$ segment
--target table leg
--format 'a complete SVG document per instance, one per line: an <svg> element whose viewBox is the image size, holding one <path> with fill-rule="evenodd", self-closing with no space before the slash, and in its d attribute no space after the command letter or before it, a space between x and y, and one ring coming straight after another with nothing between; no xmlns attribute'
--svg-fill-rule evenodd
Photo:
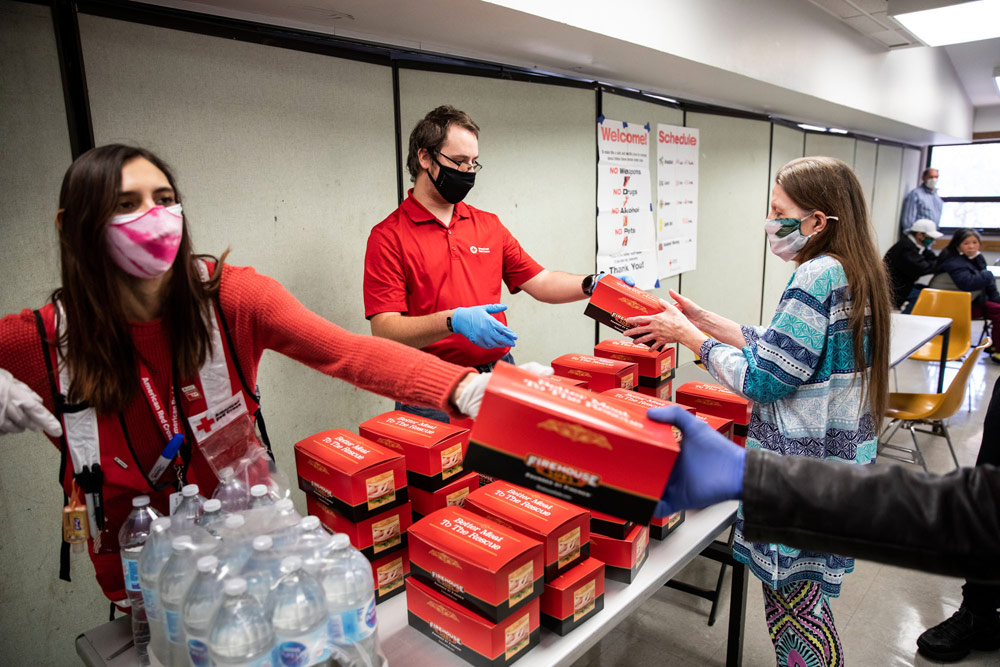
<svg viewBox="0 0 1000 667"><path fill-rule="evenodd" d="M946 365L949 346L950 332L950 325L942 333L942 348L940 362L938 384L937 389L937 393L943 393L944 375Z"/></svg>
<svg viewBox="0 0 1000 667"><path fill-rule="evenodd" d="M729 615L729 625L728 630L726 663L727 667L738 667L742 664L746 601L747 597L747 569L744 563L734 560L732 567L731 596Z"/></svg>

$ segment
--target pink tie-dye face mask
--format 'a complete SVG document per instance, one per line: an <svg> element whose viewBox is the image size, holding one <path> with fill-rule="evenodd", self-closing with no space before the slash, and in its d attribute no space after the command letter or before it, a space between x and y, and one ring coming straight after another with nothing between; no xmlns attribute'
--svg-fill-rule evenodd
<svg viewBox="0 0 1000 667"><path fill-rule="evenodd" d="M108 249L114 262L126 273L139 278L153 278L163 275L172 265L177 254L182 234L183 221L181 204L176 204L170 207L156 206L144 212L113 217L105 233Z"/></svg>

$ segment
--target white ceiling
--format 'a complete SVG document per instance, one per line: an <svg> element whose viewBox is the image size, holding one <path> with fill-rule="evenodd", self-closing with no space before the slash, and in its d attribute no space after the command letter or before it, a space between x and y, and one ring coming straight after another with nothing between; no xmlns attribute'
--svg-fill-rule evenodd
<svg viewBox="0 0 1000 667"><path fill-rule="evenodd" d="M691 36L673 26L667 43L630 38L587 22L609 6L601 0L286 0L150 0L158 4L425 51L508 64L603 81L681 98L772 114L795 121L838 126L856 132L917 144L950 143L971 138L971 104L1000 103L990 77L978 83L990 57L991 44L948 47L956 72L952 72L946 58L910 57L929 47L889 48L885 43L912 43L913 38L884 15L886 0L760 0L704 0L677 3L702 32ZM644 12L659 21L669 18L662 0L620 0L615 7L622 22L642 21ZM805 48L810 27L815 27L815 42L832 46L811 58ZM837 69L839 54L849 55L847 66L866 73L863 77ZM940 108L920 114L914 109L944 98ZM904 82L900 73L926 66L927 76L917 73ZM789 26L780 26L782 15L770 20L767 13L784 14ZM857 90L848 89L853 79L866 79ZM688 39L687 50L671 46ZM849 25L849 31L827 14ZM728 14L729 24L717 18ZM754 23L744 29L740 21Z"/></svg>

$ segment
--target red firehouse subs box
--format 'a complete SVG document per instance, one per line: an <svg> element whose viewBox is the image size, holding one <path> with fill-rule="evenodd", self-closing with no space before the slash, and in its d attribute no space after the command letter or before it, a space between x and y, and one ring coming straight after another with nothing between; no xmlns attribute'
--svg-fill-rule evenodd
<svg viewBox="0 0 1000 667"><path fill-rule="evenodd" d="M693 414L697 411L694 408L676 403L669 400L640 394L634 391L630 391L619 389L613 389L600 392L602 396L618 399L636 407L643 411L652 408L676 405Z"/></svg>
<svg viewBox="0 0 1000 667"><path fill-rule="evenodd" d="M734 426L734 433L733 442L745 446L747 431L752 409L752 402L719 385L708 383L690 382L678 387L676 395L676 402L693 407L701 413L733 420Z"/></svg>
<svg viewBox="0 0 1000 667"><path fill-rule="evenodd" d="M680 432L672 426L651 421L633 409L585 390L555 384L542 377L501 362L493 370L470 441L467 463L471 469L592 509L605 512L640 523L648 523L662 493L679 450Z"/></svg>
<svg viewBox="0 0 1000 667"><path fill-rule="evenodd" d="M660 384L658 387L638 386L634 388L634 392L648 396L667 400L671 400L673 396L672 380Z"/></svg>
<svg viewBox="0 0 1000 667"><path fill-rule="evenodd" d="M405 455L408 484L432 492L463 472L463 442L468 436L466 429L400 411L391 411L368 420L359 426L359 434L383 446L397 451Z"/></svg>
<svg viewBox="0 0 1000 667"><path fill-rule="evenodd" d="M605 564L594 558L588 558L552 582L546 584L540 601L541 624L562 636L602 610L604 605Z"/></svg>
<svg viewBox="0 0 1000 667"><path fill-rule="evenodd" d="M543 558L546 582L550 582L589 556L589 511L542 493L502 481L497 481L479 489L467 497L464 506L468 510L496 521L543 544Z"/></svg>
<svg viewBox="0 0 1000 667"><path fill-rule="evenodd" d="M405 591L404 580L409 575L410 567L408 551L404 549L373 561L371 561L375 590L376 602L380 603Z"/></svg>
<svg viewBox="0 0 1000 667"><path fill-rule="evenodd" d="M413 487L410 491L411 504L416 522L418 514L421 518L440 508L456 505L461 506L469 494L479 488L479 474L475 472L469 472L437 490L432 492L426 491Z"/></svg>
<svg viewBox="0 0 1000 667"><path fill-rule="evenodd" d="M679 526L685 519L685 511L683 510L662 518L658 518L654 517L649 526L649 533L651 538L659 540L663 540Z"/></svg>
<svg viewBox="0 0 1000 667"><path fill-rule="evenodd" d="M409 625L473 665L480 667L502 667L513 663L538 644L540 637L539 600L535 598L517 612L494 624L444 596L421 581L411 577L406 582L406 600Z"/></svg>
<svg viewBox="0 0 1000 667"><path fill-rule="evenodd" d="M548 376L551 381L557 384L562 384L568 386L572 386L587 389L589 384L587 379L576 378L572 377L565 377L558 375Z"/></svg>
<svg viewBox="0 0 1000 667"><path fill-rule="evenodd" d="M454 506L435 511L413 526L410 532L410 547L411 575L495 624L526 606L542 593L544 572L541 543L461 507Z"/></svg>
<svg viewBox="0 0 1000 667"><path fill-rule="evenodd" d="M624 539L636 524L634 522L606 514L591 509L590 531L592 535L598 534L618 539Z"/></svg>
<svg viewBox="0 0 1000 667"><path fill-rule="evenodd" d="M734 427L732 419L726 419L707 414L696 412L696 416L715 430L728 439L732 440Z"/></svg>
<svg viewBox="0 0 1000 667"><path fill-rule="evenodd" d="M630 317L655 314L665 310L657 297L642 290L628 285L621 280L612 276L605 276L596 286L585 309L585 315L619 332L623 332L633 327L625 321Z"/></svg>
<svg viewBox="0 0 1000 667"><path fill-rule="evenodd" d="M631 583L644 563L648 554L649 538L649 528L645 525L636 525L629 533L625 539L621 540L596 534L592 535L591 539L592 543L591 556L605 563L606 567L605 574L607 578L626 583Z"/></svg>
<svg viewBox="0 0 1000 667"><path fill-rule="evenodd" d="M315 500L333 509L352 521L361 521L408 502L404 457L342 428L322 432L304 439L294 446L299 487Z"/></svg>
<svg viewBox="0 0 1000 667"><path fill-rule="evenodd" d="M603 340L594 347L594 356L633 363L637 365L638 380L636 385L655 389L674 378L675 358L676 351L673 346L657 351L644 344L638 344L626 339L619 338Z"/></svg>
<svg viewBox="0 0 1000 667"><path fill-rule="evenodd" d="M306 494L307 512L318 517L322 523L334 532L341 532L347 534L352 545L360 551L371 561L405 548L407 544L407 532L412 522L411 506L409 502L358 522L353 522L329 507L319 502L311 494Z"/></svg>
<svg viewBox="0 0 1000 667"><path fill-rule="evenodd" d="M565 354L550 362L556 376L586 381L588 389L595 392L601 392L608 389L615 388L633 389L636 385L637 376L635 363L626 362L580 354Z"/></svg>

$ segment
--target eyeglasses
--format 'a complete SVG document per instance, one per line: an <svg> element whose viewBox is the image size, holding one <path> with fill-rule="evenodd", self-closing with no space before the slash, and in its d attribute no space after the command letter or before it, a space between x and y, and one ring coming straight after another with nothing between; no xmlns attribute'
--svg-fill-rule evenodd
<svg viewBox="0 0 1000 667"><path fill-rule="evenodd" d="M477 173L483 169L483 165L477 161L467 162L461 162L438 151L437 155L445 158L456 166L456 168L463 172L472 172Z"/></svg>

